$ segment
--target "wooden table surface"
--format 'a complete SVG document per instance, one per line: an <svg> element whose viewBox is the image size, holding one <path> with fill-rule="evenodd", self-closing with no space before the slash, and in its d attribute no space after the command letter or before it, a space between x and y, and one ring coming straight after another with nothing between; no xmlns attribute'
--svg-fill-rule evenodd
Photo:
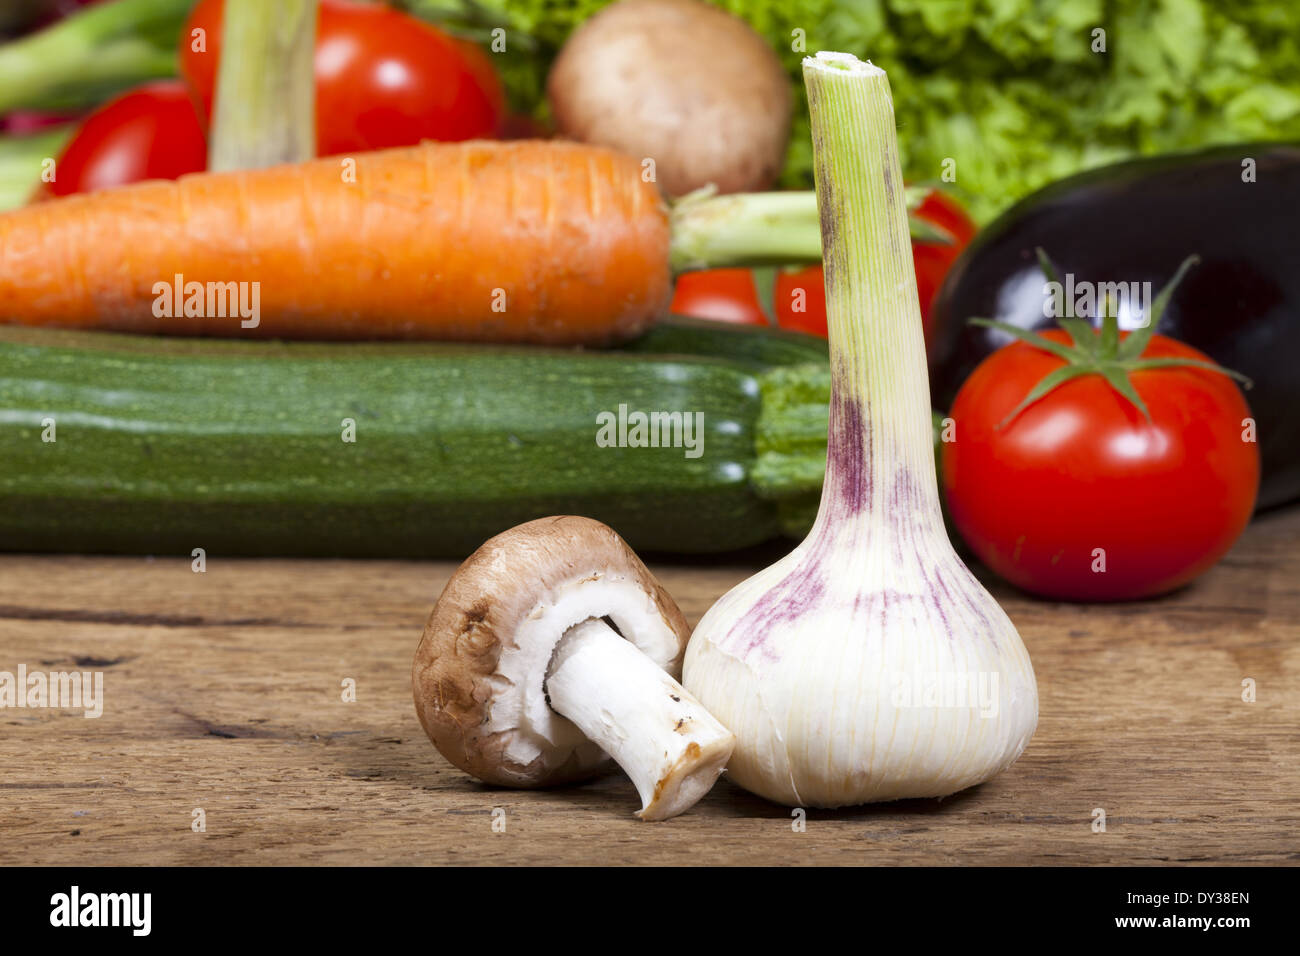
<svg viewBox="0 0 1300 956"><path fill-rule="evenodd" d="M1192 587L1157 603L1082 606L1037 602L993 584L1030 649L1040 686L1039 731L1018 763L994 781L949 798L807 813L806 830L793 828L791 810L766 803L723 780L693 812L663 824L635 820L636 793L618 774L565 791L519 792L481 786L447 764L424 737L411 704L408 669L423 623L452 566L444 563L208 559L206 573L193 573L188 559L0 555L0 671L102 670L104 715L88 720L78 710L0 709L0 864L325 864L546 863L752 864L1293 863L1300 855L1300 507L1259 519L1224 562ZM754 567L657 564L654 569L694 623L714 599ZM1256 682L1256 702L1241 700L1246 677ZM355 679L356 701L344 703L342 684ZM1094 808L1105 810L1105 832L1094 832Z"/></svg>

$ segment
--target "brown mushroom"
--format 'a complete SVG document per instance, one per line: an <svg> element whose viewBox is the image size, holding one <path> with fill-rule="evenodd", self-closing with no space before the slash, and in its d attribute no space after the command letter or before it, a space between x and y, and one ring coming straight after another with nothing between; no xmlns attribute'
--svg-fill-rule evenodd
<svg viewBox="0 0 1300 956"><path fill-rule="evenodd" d="M568 38L549 74L547 88L553 118L561 136L611 147L655 163L655 178L666 197L679 197L712 183L720 194L770 189L783 165L789 136L793 102L789 78L768 42L743 20L715 6L695 0L620 0L591 17Z"/></svg>
<svg viewBox="0 0 1300 956"><path fill-rule="evenodd" d="M416 710L428 736L449 761L485 782L514 787L540 787L585 779L601 771L611 756L626 772L642 797L642 819L664 819L688 809L711 788L730 756L735 740L677 681L690 630L677 605L620 537L602 522L562 515L528 522L489 539L453 574L432 613L414 657L412 680Z"/></svg>

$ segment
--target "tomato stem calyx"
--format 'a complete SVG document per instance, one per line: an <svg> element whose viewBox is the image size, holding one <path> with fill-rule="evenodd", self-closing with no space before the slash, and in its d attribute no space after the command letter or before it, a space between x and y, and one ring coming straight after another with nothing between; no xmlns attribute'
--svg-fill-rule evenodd
<svg viewBox="0 0 1300 956"><path fill-rule="evenodd" d="M997 329L1063 360L1066 364L1043 377L1014 409L996 426L1003 429L1025 409L1068 381L1089 374L1100 375L1117 392L1137 408L1148 422L1153 421L1149 410L1131 381L1131 372L1172 367L1195 367L1223 374L1239 382L1247 389L1252 388L1252 381L1242 374L1211 362L1179 357L1142 358L1176 288L1187 272L1200 262L1194 253L1181 263L1174 276L1156 295L1146 322L1123 337L1119 331L1117 312L1111 309L1109 298L1098 303L1102 322L1099 330L1082 317L1060 317L1058 323L1070 337L1072 344L1068 345L1010 323L981 318L967 320L973 325ZM1059 284L1055 267L1042 248L1035 249L1039 264L1048 282Z"/></svg>

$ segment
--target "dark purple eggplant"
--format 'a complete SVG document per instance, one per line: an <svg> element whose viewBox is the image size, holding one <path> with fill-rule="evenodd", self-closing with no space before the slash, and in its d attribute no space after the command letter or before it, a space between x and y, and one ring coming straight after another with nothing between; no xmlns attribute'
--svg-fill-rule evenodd
<svg viewBox="0 0 1300 956"><path fill-rule="evenodd" d="M1011 340L1004 332L968 325L970 317L988 317L1034 330L1056 324L1044 315L1044 279L1035 255L1036 246L1046 250L1062 279L1070 272L1078 282L1150 282L1158 292L1190 253L1201 260L1183 279L1159 323L1158 332L1197 347L1220 364L1251 377L1255 386L1245 394L1256 420L1262 460L1262 479L1258 505L1262 509L1300 497L1300 144L1255 144L1216 148L1199 153L1140 159L1089 171L1053 184L1023 199L984 230L953 265L934 303L930 367L934 407L948 408L961 384L983 358ZM1255 182L1243 180L1252 159Z"/></svg>

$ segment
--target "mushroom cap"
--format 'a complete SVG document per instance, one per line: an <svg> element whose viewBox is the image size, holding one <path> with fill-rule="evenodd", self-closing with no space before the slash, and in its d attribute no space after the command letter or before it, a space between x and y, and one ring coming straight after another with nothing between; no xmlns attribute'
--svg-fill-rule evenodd
<svg viewBox="0 0 1300 956"><path fill-rule="evenodd" d="M489 539L454 572L433 610L415 654L412 671L413 698L422 725L435 746L454 765L486 782L511 787L540 787L589 778L604 768L610 758L574 725L551 709L544 686L554 649L569 628L591 618L609 617L620 634L672 675L678 678L690 630L679 608L627 544L610 527L586 517L555 516L527 522Z"/></svg>
<svg viewBox="0 0 1300 956"><path fill-rule="evenodd" d="M677 197L712 183L722 194L770 189L784 164L794 102L789 79L776 53L750 25L727 11L698 0L620 0L586 20L568 39L553 65L546 84L553 118L560 135L617 149L638 158L653 158L657 182L666 197Z"/></svg>

